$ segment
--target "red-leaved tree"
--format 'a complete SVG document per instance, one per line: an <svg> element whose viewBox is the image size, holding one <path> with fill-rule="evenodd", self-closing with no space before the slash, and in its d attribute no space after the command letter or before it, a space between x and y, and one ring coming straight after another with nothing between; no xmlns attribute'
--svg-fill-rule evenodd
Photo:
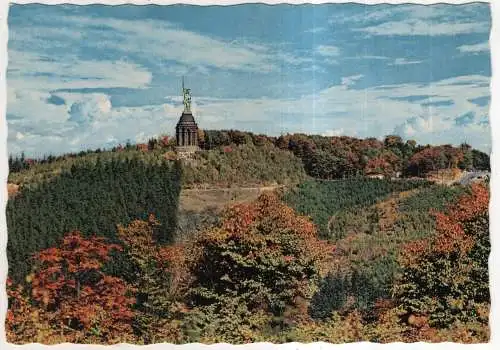
<svg viewBox="0 0 500 350"><path fill-rule="evenodd" d="M34 256L35 265L34 272L27 278L31 283L31 297L44 312L52 327L58 329L67 336L68 341L78 342L87 337L95 338L95 341L109 343L126 340L132 333L130 322L134 315L131 307L135 302L133 291L124 281L119 278L107 275L103 272L102 267L110 258L109 254L115 249L120 250L120 246L107 243L104 239L99 237L83 238L79 232L73 232L65 236L60 246L43 250Z"/></svg>

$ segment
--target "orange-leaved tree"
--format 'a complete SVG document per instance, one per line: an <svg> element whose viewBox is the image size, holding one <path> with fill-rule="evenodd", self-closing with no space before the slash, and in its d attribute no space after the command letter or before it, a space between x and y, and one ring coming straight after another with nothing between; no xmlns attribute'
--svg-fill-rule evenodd
<svg viewBox="0 0 500 350"><path fill-rule="evenodd" d="M122 279L105 274L102 269L104 265L110 258L110 253L116 249L122 249L117 245L107 243L103 238L94 236L89 238L83 238L79 232L71 232L64 237L59 247L48 248L34 255L34 271L27 279L31 288L31 297L35 304L44 314L52 328L60 331L68 342L95 342L110 343L128 340L132 338L132 331L130 322L134 315L131 307L135 302L134 291ZM12 313L21 312L13 308Z"/></svg>
<svg viewBox="0 0 500 350"><path fill-rule="evenodd" d="M401 169L401 159L395 155L392 151L385 150L378 156L369 160L365 166L364 172L368 175L382 175L391 176L397 171Z"/></svg>
<svg viewBox="0 0 500 350"><path fill-rule="evenodd" d="M34 342L51 344L64 342L66 339L58 334L51 326L48 318L44 311L33 305L23 286L14 284L9 276L6 282L6 288L8 299L8 307L5 324L6 338L8 342L17 344L34 343Z"/></svg>
<svg viewBox="0 0 500 350"><path fill-rule="evenodd" d="M193 243L182 247L183 255L171 248L167 249L165 257L170 260L180 276L188 273L191 277L186 295L187 304L192 310L193 316L188 326L192 330L201 329L198 334L205 334L207 341L228 341L235 342L258 341L253 330L270 323L266 317L276 317L293 322L307 316L307 303L315 291L318 282L327 272L333 246L317 238L315 226L309 218L297 215L292 209L281 202L277 194L264 191L255 202L238 204L231 207L224 213L220 225L200 233ZM218 339L217 335L225 335Z"/></svg>
<svg viewBox="0 0 500 350"><path fill-rule="evenodd" d="M460 167L466 167L464 158L467 151L463 149L450 146L451 145L445 145L441 146L433 146L426 147L412 155L408 163L408 173L419 176L428 174L429 172L444 169L450 169Z"/></svg>
<svg viewBox="0 0 500 350"><path fill-rule="evenodd" d="M446 328L452 325L473 323L487 328L489 305L488 258L490 252L488 211L489 191L485 184L473 184L470 193L463 196L445 213L435 213L437 234L429 239L416 241L409 244L402 250L400 261L403 271L395 286L395 295L401 308L407 314L409 324L421 319L420 327Z"/></svg>

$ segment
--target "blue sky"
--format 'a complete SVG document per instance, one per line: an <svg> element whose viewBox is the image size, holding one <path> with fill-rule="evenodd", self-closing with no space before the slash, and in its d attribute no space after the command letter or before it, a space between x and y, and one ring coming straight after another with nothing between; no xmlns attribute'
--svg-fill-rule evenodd
<svg viewBox="0 0 500 350"><path fill-rule="evenodd" d="M465 5L370 5L346 4L310 5L243 5L223 7L171 6L127 6L11 5L9 12L9 50L7 114L9 153L39 156L114 145L128 141L141 142L161 134L172 134L181 110L181 77L185 75L186 85L192 90L194 113L200 128L237 129L272 135L297 132L364 137L382 137L388 134L398 134L422 143L457 144L466 141L476 148L489 152L491 139L488 116L491 72L488 40L491 23L489 4L476 3Z"/></svg>

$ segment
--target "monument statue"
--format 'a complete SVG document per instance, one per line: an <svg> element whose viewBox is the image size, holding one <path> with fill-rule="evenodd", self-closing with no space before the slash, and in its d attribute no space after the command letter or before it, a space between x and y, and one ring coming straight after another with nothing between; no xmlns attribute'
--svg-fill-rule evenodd
<svg viewBox="0 0 500 350"><path fill-rule="evenodd" d="M191 110L191 100L190 89L185 88L184 85L184 79L183 77L182 83L183 97L184 111L186 112L190 112Z"/></svg>

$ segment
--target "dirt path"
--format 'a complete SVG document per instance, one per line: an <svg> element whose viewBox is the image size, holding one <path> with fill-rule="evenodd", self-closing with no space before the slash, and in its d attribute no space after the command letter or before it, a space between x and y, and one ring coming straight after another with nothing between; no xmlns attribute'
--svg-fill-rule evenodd
<svg viewBox="0 0 500 350"><path fill-rule="evenodd" d="M204 188L193 188L183 189L181 190L181 194L184 192L190 193L191 192L201 193L202 192L211 192L230 191L228 192L235 191L249 191L254 190L267 191L271 191L279 188L283 188L286 186L284 185L275 185L271 186L266 186L244 187L232 187L226 188L222 187Z"/></svg>
<svg viewBox="0 0 500 350"><path fill-rule="evenodd" d="M230 204L253 201L263 192L270 191L285 187L282 185L275 185L273 186L238 187L230 188L207 188L185 189L181 190L180 197L180 209L188 211L201 212L208 209L219 210Z"/></svg>

